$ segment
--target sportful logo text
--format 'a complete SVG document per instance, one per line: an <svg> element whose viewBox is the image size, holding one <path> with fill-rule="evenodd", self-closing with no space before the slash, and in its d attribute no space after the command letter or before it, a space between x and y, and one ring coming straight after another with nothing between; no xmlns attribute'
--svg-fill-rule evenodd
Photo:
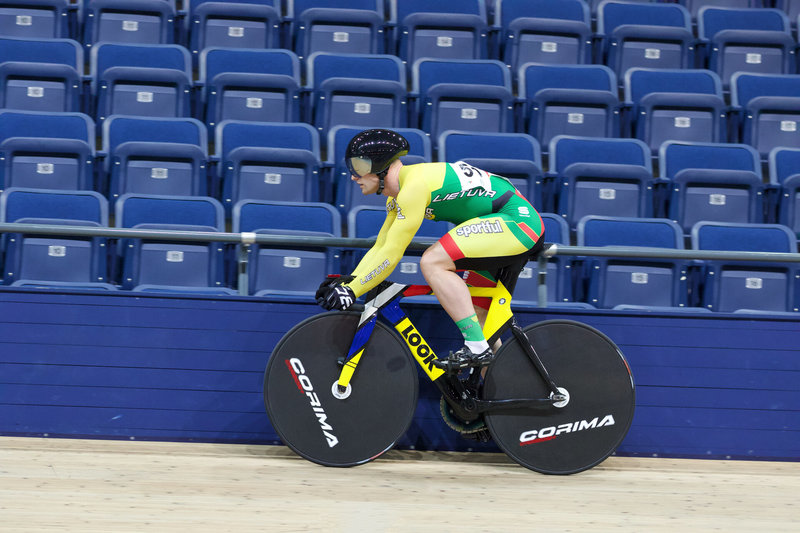
<svg viewBox="0 0 800 533"><path fill-rule="evenodd" d="M305 373L304 367L298 358L293 358L285 361L285 362L290 371L299 390L309 398L310 405L317 419L323 434L326 439L328 446L332 448L338 444L338 439L333 433L333 428L327 421L327 416L322 406L318 396L314 391L311 381Z"/></svg>
<svg viewBox="0 0 800 533"><path fill-rule="evenodd" d="M466 225L456 229L456 234L460 236L467 237L471 234L492 233L503 233L504 231L503 227L498 220L491 221L489 220L485 220L479 223Z"/></svg>
<svg viewBox="0 0 800 533"><path fill-rule="evenodd" d="M519 436L520 446L524 446L554 439L561 434L569 433L608 426L615 425L613 415L609 414L600 419L597 416L590 421L581 420L556 426L551 426L540 429L525 431Z"/></svg>

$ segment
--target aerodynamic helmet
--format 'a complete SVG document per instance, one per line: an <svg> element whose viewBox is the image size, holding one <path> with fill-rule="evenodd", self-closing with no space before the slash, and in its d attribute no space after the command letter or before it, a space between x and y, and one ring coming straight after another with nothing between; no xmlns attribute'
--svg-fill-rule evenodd
<svg viewBox="0 0 800 533"><path fill-rule="evenodd" d="M391 164L400 157L407 154L409 150L409 143L403 136L390 130L382 129L370 129L361 132L353 137L347 147L345 155L346 164L351 174L361 177L370 173L376 174L380 182L377 194L381 194L384 187L384 179Z"/></svg>

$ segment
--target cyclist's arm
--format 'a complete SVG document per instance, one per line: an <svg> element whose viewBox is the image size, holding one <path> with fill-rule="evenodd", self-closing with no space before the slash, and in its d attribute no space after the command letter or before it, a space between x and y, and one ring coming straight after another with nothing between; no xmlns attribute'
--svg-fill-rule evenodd
<svg viewBox="0 0 800 533"><path fill-rule="evenodd" d="M387 210L386 217L376 238L376 241L359 262L352 274L355 278L357 272L366 269L367 265L370 265L381 249L385 243L390 228L396 217L396 210Z"/></svg>
<svg viewBox="0 0 800 533"><path fill-rule="evenodd" d="M354 280L347 284L353 291L356 297L366 293L388 277L396 266L422 223L429 193L420 179L418 185L413 182L406 185L399 193L396 202L399 207L399 214L397 210L389 212L375 244L360 262L352 274Z"/></svg>

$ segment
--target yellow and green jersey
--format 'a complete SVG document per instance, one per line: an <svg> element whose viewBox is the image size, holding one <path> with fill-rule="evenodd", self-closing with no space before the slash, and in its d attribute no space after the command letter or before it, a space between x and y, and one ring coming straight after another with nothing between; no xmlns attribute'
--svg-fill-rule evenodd
<svg viewBox="0 0 800 533"><path fill-rule="evenodd" d="M425 163L401 167L399 178L399 194L395 197L389 197L386 204L387 215L374 246L370 249L353 272L354 280L348 284L359 297L386 279L399 262L424 219L450 222L457 225L439 240L458 267L460 263L469 271L469 259L485 259L520 255L531 249L543 234L542 221L537 211L516 189L508 179L487 172L462 162L450 163Z"/></svg>

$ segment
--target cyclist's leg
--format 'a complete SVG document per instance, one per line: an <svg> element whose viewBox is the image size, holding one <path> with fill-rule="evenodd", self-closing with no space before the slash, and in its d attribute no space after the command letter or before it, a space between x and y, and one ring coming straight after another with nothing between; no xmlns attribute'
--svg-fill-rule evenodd
<svg viewBox="0 0 800 533"><path fill-rule="evenodd" d="M524 264L531 250L540 239L542 231L540 227L533 229L505 213L497 213L468 220L452 229L422 255L420 264L423 274L449 316L458 324L468 318L479 326L479 320L465 281L455 270L485 270L498 273L502 267L514 264ZM485 350L488 345L480 332L481 341L464 336L471 353L480 353L488 361L492 355ZM462 358L475 358L465 352ZM482 351L476 352L476 347Z"/></svg>

